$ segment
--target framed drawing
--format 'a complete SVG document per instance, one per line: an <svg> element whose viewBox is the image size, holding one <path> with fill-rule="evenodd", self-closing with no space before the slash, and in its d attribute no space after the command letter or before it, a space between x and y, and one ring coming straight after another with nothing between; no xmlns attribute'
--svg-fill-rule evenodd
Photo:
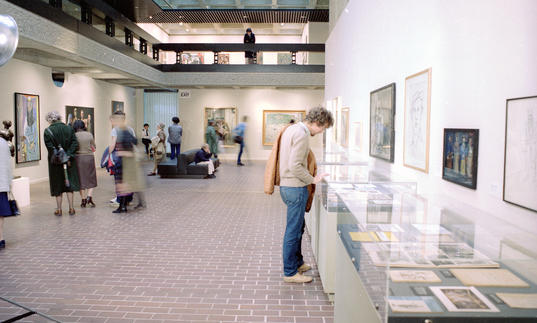
<svg viewBox="0 0 537 323"><path fill-rule="evenodd" d="M353 145L354 143L353 149L357 151L362 151L362 135L363 137L362 130L362 122L353 122L353 141L354 139Z"/></svg>
<svg viewBox="0 0 537 323"><path fill-rule="evenodd" d="M204 57L203 53L183 53L181 56L182 64L204 64Z"/></svg>
<svg viewBox="0 0 537 323"><path fill-rule="evenodd" d="M228 53L218 53L218 64L230 64L229 60L230 58L230 54Z"/></svg>
<svg viewBox="0 0 537 323"><path fill-rule="evenodd" d="M339 126L340 133L339 137L340 143L343 147L348 147L349 143L349 115L350 109L347 107L343 108L342 108L340 116L340 128Z"/></svg>
<svg viewBox="0 0 537 323"><path fill-rule="evenodd" d="M405 81L405 101L404 124L404 135L403 164L408 167L428 173L429 162L430 118L431 92L431 68L407 77Z"/></svg>
<svg viewBox="0 0 537 323"><path fill-rule="evenodd" d="M505 142L504 165L504 177L503 200L509 203L537 212L537 165L537 96L529 97L508 99L506 105L506 121Z"/></svg>
<svg viewBox="0 0 537 323"><path fill-rule="evenodd" d="M306 110L263 110L263 145L273 145L273 144L282 128L293 120L297 123L303 121L306 115Z"/></svg>
<svg viewBox="0 0 537 323"><path fill-rule="evenodd" d="M117 111L120 111L125 112L124 109L124 102L120 101L112 101L112 114Z"/></svg>
<svg viewBox="0 0 537 323"><path fill-rule="evenodd" d="M41 160L40 133L40 115L39 96L32 94L14 93L15 113L15 134L16 164L37 161Z"/></svg>
<svg viewBox="0 0 537 323"><path fill-rule="evenodd" d="M95 138L94 117L94 108L88 107L66 106L65 110L66 120L66 124L72 126L76 120L82 120L86 126L88 132L90 132Z"/></svg>
<svg viewBox="0 0 537 323"><path fill-rule="evenodd" d="M233 129L238 125L238 115L236 107L217 107L219 108L206 107L204 117L204 131L203 133L205 137L205 132L209 121L212 120L216 123L214 127L219 138L219 140L222 140L225 147L231 147L235 145L235 142L233 141L232 134Z"/></svg>
<svg viewBox="0 0 537 323"><path fill-rule="evenodd" d="M395 83L392 83L383 87L371 92L370 97L370 140L369 155L373 157L379 158L393 163L394 159L394 150L395 132L394 128L395 106L395 92L396 88Z"/></svg>
<svg viewBox="0 0 537 323"><path fill-rule="evenodd" d="M478 153L479 129L444 129L443 173L442 178L446 180L472 189L476 189L477 180L478 158Z"/></svg>

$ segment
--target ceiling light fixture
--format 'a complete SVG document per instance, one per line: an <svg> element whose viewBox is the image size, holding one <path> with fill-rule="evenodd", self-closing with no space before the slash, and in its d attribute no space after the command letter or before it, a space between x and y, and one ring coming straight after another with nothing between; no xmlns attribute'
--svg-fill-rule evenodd
<svg viewBox="0 0 537 323"><path fill-rule="evenodd" d="M282 22L280 25L283 26L286 24Z"/></svg>
<svg viewBox="0 0 537 323"><path fill-rule="evenodd" d="M184 31L188 32L191 30L187 29Z"/></svg>
<svg viewBox="0 0 537 323"><path fill-rule="evenodd" d="M245 15L244 14L243 18L246 19L249 17Z"/></svg>
<svg viewBox="0 0 537 323"><path fill-rule="evenodd" d="M153 16L149 16L150 19L153 19Z"/></svg>
<svg viewBox="0 0 537 323"><path fill-rule="evenodd" d="M179 25L182 26L183 26L183 22L179 22Z"/></svg>

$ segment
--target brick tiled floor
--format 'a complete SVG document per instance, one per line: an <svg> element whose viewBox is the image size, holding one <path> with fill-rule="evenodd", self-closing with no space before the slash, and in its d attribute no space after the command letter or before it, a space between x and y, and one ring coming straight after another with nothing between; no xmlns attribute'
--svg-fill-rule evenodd
<svg viewBox="0 0 537 323"><path fill-rule="evenodd" d="M116 216L107 204L113 193L113 180L102 172L99 176L99 187L94 196L99 207L92 209L77 208L76 216L54 217L55 201L48 195L48 182L32 185L32 207L24 208L22 216L6 219L5 226L6 249L0 251L0 295L47 314L63 322L297 322L333 322L333 308L324 293L315 266L310 274L315 276L314 283L301 285L286 284L282 280L281 244L285 223L285 209L278 194L271 196L263 194L263 164L256 163L240 168L224 163L214 179L206 180L149 178L147 197L149 209ZM0 321L23 312L0 300ZM303 244L306 261L313 264L310 244L306 239ZM27 322L45 322L32 316Z"/></svg>

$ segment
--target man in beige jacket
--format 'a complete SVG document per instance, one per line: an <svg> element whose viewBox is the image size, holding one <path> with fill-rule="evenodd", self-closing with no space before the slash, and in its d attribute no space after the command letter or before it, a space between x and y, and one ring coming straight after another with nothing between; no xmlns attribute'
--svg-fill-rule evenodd
<svg viewBox="0 0 537 323"><path fill-rule="evenodd" d="M306 283L312 281L312 277L301 274L312 268L304 263L301 251L301 243L305 225L304 218L308 194L307 186L321 181L326 174L319 174L313 177L308 170L307 156L310 150L309 138L322 132L333 125L333 118L331 113L325 109L320 107L309 110L304 121L288 127L281 136L279 155L280 192L283 201L287 206L287 222L283 245L284 281L294 283Z"/></svg>

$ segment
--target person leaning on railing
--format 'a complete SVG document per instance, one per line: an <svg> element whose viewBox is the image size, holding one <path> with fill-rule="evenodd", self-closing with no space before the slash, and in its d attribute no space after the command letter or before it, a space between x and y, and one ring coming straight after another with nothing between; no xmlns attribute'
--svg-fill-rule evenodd
<svg viewBox="0 0 537 323"><path fill-rule="evenodd" d="M255 44L255 35L252 31L251 28L247 28L246 32L244 36L244 43L251 43ZM246 63L249 64L253 64L254 62L255 53L250 51L246 51L245 53Z"/></svg>

